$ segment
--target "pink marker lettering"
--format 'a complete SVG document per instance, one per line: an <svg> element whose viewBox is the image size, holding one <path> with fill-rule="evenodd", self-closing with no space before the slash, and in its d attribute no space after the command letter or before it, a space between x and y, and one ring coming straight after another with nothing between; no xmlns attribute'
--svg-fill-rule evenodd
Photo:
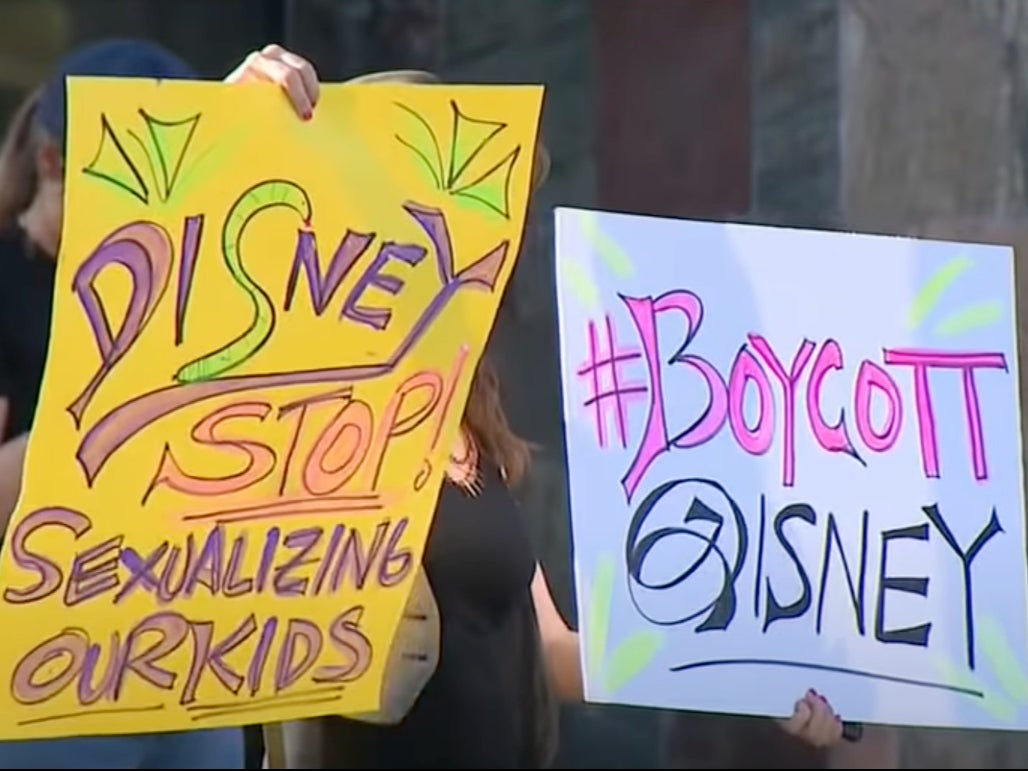
<svg viewBox="0 0 1028 771"><path fill-rule="evenodd" d="M760 364L744 345L740 350L733 363L728 386L728 415L730 427L737 442L745 451L753 455L762 455L769 450L773 439L774 425L774 400L770 382ZM752 430L746 423L744 411L746 388L750 381L756 386L759 404L757 421Z"/></svg>
<svg viewBox="0 0 1028 771"><path fill-rule="evenodd" d="M898 386L888 373L881 367L871 361L865 360L858 370L854 395L857 430L864 444L870 449L877 452L884 452L890 449L897 441L902 423L902 401ZM888 417L881 432L876 431L872 423L871 414L871 406L875 388L886 397L888 404Z"/></svg>
<svg viewBox="0 0 1028 771"><path fill-rule="evenodd" d="M919 425L919 436L923 468L927 477L935 478L939 477L939 465L937 443L928 376L929 368L961 369L972 462L976 480L985 480L988 476L980 412L974 375L974 370L979 368L1008 370L1004 354L983 352L960 353L942 352L914 349L884 351L884 360L887 364L913 367L915 401Z"/></svg>
<svg viewBox="0 0 1028 771"><path fill-rule="evenodd" d="M845 409L840 410L839 421L834 425L827 424L821 411L821 390L827 373L831 370L842 371L844 360L841 346L833 339L826 339L813 362L806 393L807 414L813 436L820 446L828 452L840 452L851 456L863 463L849 438L845 424Z"/></svg>
<svg viewBox="0 0 1028 771"><path fill-rule="evenodd" d="M793 487L795 475L795 392L797 382L815 347L814 343L805 339L801 344L794 357L788 373L764 337L752 333L747 336L751 345L761 357L781 384L783 393L783 486Z"/></svg>
<svg viewBox="0 0 1028 771"><path fill-rule="evenodd" d="M701 357L683 354L699 331L703 316L703 304L698 296L686 290L675 290L655 298L633 298L622 296L638 333L650 380L650 403L646 425L639 447L622 484L629 501L649 467L660 454L668 450L671 444L682 448L700 445L716 434L725 421L727 413L726 385L717 370ZM670 362L689 364L705 378L709 392L707 408L696 422L673 440L669 440L664 407L660 352L657 336L656 315L673 309L681 312L686 319L687 327L683 341Z"/></svg>

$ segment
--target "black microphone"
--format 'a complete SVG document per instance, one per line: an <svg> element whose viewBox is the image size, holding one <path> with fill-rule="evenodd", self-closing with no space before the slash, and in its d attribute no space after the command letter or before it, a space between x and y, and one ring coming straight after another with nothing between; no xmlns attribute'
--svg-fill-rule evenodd
<svg viewBox="0 0 1028 771"><path fill-rule="evenodd" d="M856 742L860 741L863 735L863 727L862 723L844 722L843 725L842 738L847 741L852 742Z"/></svg>

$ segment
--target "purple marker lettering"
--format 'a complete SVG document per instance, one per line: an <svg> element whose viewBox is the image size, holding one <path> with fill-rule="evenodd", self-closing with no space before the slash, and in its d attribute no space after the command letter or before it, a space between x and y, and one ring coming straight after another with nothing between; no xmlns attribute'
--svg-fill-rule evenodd
<svg viewBox="0 0 1028 771"><path fill-rule="evenodd" d="M362 296L369 288L374 287L395 296L402 288L404 283L400 278L382 272L390 259L397 259L411 266L417 265L427 255L427 250L419 245L385 242L380 248L378 253L368 268L355 285L344 305L341 315L379 330L385 330L391 317L391 311L385 308L371 308L358 305Z"/></svg>
<svg viewBox="0 0 1028 771"><path fill-rule="evenodd" d="M224 526L219 524L210 531L198 556L194 561L182 593L183 597L189 597L193 595L198 585L204 585L213 596L221 592L221 580L224 573L223 558L225 549L224 536Z"/></svg>
<svg viewBox="0 0 1028 771"><path fill-rule="evenodd" d="M166 690L173 688L177 679L177 673L158 665L164 658L171 655L181 646L188 636L189 625L180 614L172 612L157 612L145 618L134 627L127 637L119 671L118 681L114 690L113 700L117 702L123 692L125 680L129 672L136 674L149 686Z"/></svg>
<svg viewBox="0 0 1028 771"><path fill-rule="evenodd" d="M226 597L239 596L253 591L255 581L250 577L242 578L239 574L247 553L246 549L247 539L245 533L235 537L226 569L223 592Z"/></svg>
<svg viewBox="0 0 1028 771"><path fill-rule="evenodd" d="M92 330L101 358L101 365L81 393L68 408L77 425L100 385L138 338L150 319L166 288L173 261L172 243L168 232L154 222L137 222L125 226L112 233L80 266L73 280L73 288L78 296ZM130 272L132 280L132 291L124 317L116 334L112 333L104 304L95 286L96 279L105 269L117 263Z"/></svg>
<svg viewBox="0 0 1028 771"><path fill-rule="evenodd" d="M77 540L92 528L92 522L86 515L74 510L56 507L39 509L26 516L15 528L10 545L12 558L17 568L38 574L38 580L32 585L22 588L7 587L2 596L7 603L22 604L34 602L48 597L59 589L63 581L63 573L58 565L43 555L29 550L27 543L30 536L37 531L49 526L57 526L71 531Z"/></svg>
<svg viewBox="0 0 1028 771"><path fill-rule="evenodd" d="M209 621L201 622L192 622L190 626L193 632L195 649L191 666L180 699L181 704L186 705L194 702L202 673L208 668L224 688L233 694L238 694L244 683L244 678L225 662L225 658L248 639L257 630L257 621L252 613L242 621L239 626L220 642L214 643L214 623Z"/></svg>
<svg viewBox="0 0 1028 771"><path fill-rule="evenodd" d="M366 251L375 237L374 233L358 233L348 230L335 252L326 272L322 276L315 233L299 230L294 259L287 283L283 307L287 311L291 309L296 291L301 270L306 274L311 302L315 315L321 316L342 282L359 259Z"/></svg>
<svg viewBox="0 0 1028 771"><path fill-rule="evenodd" d="M289 620L277 663L275 674L275 693L281 692L294 684L315 665L324 642L320 629L311 621L293 618ZM297 661L298 642L303 649L302 657Z"/></svg>
<svg viewBox="0 0 1028 771"><path fill-rule="evenodd" d="M255 651L248 669L247 680L251 697L255 696L260 690L263 683L263 675L278 625L278 619L273 616L266 620L257 643Z"/></svg>
<svg viewBox="0 0 1028 771"><path fill-rule="evenodd" d="M78 700L81 705L91 705L103 697L112 695L118 680L122 646L118 632L114 631L111 635L108 658L108 662L97 684L92 683L102 654L102 647L97 643L91 643L87 650L79 676L78 689Z"/></svg>
<svg viewBox="0 0 1028 771"><path fill-rule="evenodd" d="M276 526L269 529L266 535L265 542L260 562L257 571L255 583L256 592L260 593L264 591L272 566L281 533L280 528Z"/></svg>
<svg viewBox="0 0 1028 771"><path fill-rule="evenodd" d="M74 559L65 589L64 604L70 607L85 601L116 588L120 582L117 573L120 551L124 536L118 534L78 554Z"/></svg>
<svg viewBox="0 0 1028 771"><path fill-rule="evenodd" d="M16 666L11 681L11 695L18 702L25 705L32 705L45 702L55 697L71 684L81 671L86 658L89 644L89 637L80 630L69 629L61 632L38 645L23 656Z"/></svg>

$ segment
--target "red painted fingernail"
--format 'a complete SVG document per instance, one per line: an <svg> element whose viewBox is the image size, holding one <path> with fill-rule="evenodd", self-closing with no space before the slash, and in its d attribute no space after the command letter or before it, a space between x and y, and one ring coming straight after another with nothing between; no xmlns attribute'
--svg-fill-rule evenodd
<svg viewBox="0 0 1028 771"><path fill-rule="evenodd" d="M812 689L808 689L808 695L809 695L820 698L820 697L816 690Z"/></svg>
<svg viewBox="0 0 1028 771"><path fill-rule="evenodd" d="M310 121L313 116L312 112L309 111L304 113L303 118L304 121Z"/></svg>
<svg viewBox="0 0 1028 771"><path fill-rule="evenodd" d="M816 694L818 699L824 703L826 704L828 703L824 696L820 695L821 694Z"/></svg>

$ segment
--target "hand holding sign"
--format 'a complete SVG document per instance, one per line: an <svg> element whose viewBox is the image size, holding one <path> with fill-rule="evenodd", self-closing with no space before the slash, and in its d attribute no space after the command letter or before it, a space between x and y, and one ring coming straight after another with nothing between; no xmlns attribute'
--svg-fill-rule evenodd
<svg viewBox="0 0 1028 771"><path fill-rule="evenodd" d="M843 725L841 719L836 715L825 698L813 690L809 690L795 705L793 715L780 723L785 731L815 747L826 748L832 746L843 737Z"/></svg>
<svg viewBox="0 0 1028 771"><path fill-rule="evenodd" d="M378 710L388 651L421 558L445 463L476 365L519 249L530 189L542 88L341 86L318 92L307 65L277 49L264 49L229 80L278 82L301 112L317 100L320 120L303 124L272 90L199 83L71 79L66 211L46 376L27 455L25 485L0 564L0 620L10 632L0 657L10 688L2 694L0 737L18 738L185 729Z"/></svg>
<svg viewBox="0 0 1028 771"><path fill-rule="evenodd" d="M312 64L298 54L288 51L276 44L272 44L250 54L237 69L224 79L227 84L267 82L276 84L283 89L297 113L305 120L310 120L320 97L320 87L317 74Z"/></svg>
<svg viewBox="0 0 1028 771"><path fill-rule="evenodd" d="M1011 250L997 247L561 210L556 220L565 423L580 607L589 607L603 589L609 610L583 624L588 649L610 639L612 654L587 660L586 689L592 700L768 716L784 712L783 694L814 686L850 721L987 728L1028 726L1028 709L1008 703L1009 684L1028 661L1021 449ZM807 697L786 728L823 738L821 708Z"/></svg>

